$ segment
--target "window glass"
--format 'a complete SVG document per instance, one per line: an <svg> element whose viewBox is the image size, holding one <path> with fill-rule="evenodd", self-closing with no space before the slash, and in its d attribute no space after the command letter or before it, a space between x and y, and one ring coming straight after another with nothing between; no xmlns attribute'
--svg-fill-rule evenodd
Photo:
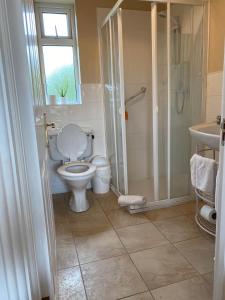
<svg viewBox="0 0 225 300"><path fill-rule="evenodd" d="M68 17L67 14L59 13L42 13L43 21L44 36L49 36L58 37L56 36L63 37L68 37L69 35L68 25L67 18Z"/></svg>
<svg viewBox="0 0 225 300"><path fill-rule="evenodd" d="M47 95L47 104L53 104L54 100L56 104L74 104L79 103L76 87L77 85L74 74L76 70L74 69L73 54L73 47L69 46L43 46L44 65L45 71Z"/></svg>

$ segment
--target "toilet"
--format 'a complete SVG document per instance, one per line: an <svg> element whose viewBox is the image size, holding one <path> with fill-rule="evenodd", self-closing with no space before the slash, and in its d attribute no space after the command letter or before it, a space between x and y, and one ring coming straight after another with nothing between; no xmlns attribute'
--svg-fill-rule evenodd
<svg viewBox="0 0 225 300"><path fill-rule="evenodd" d="M87 148L88 144L87 134L76 124L68 124L60 130L57 136L57 140L56 142L59 153L70 161L65 163L56 170L61 177L68 185L71 189L72 193L69 204L72 211L77 212L82 212L88 210L89 206L89 203L86 196L86 190L89 183L95 174L97 167L88 162L82 161L86 159L85 158L84 154Z"/></svg>

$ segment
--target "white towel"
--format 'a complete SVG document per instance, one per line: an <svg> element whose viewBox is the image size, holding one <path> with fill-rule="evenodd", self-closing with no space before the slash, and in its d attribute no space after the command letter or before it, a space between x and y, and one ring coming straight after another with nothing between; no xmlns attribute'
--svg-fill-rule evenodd
<svg viewBox="0 0 225 300"><path fill-rule="evenodd" d="M122 206L139 205L144 204L146 201L144 197L145 196L131 195L121 195L121 197L120 195L118 199L118 203L121 207Z"/></svg>
<svg viewBox="0 0 225 300"><path fill-rule="evenodd" d="M191 168L191 181L193 186L198 189L202 191L210 194L214 194L215 190L215 183L217 166L215 160L203 157L199 155L195 154L191 158L190 162Z"/></svg>

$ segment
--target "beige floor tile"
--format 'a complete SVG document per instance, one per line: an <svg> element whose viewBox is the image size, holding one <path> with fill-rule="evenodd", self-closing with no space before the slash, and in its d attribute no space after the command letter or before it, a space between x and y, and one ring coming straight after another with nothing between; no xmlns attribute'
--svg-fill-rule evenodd
<svg viewBox="0 0 225 300"><path fill-rule="evenodd" d="M171 218L164 220L154 222L154 225L165 235L168 240L174 243L177 242L182 241L200 236L200 231L197 226L191 219L186 216L181 216L179 217Z"/></svg>
<svg viewBox="0 0 225 300"><path fill-rule="evenodd" d="M195 200L191 201L190 201L181 205L180 206L182 211L183 209L183 214L186 215L191 215L195 214L196 208L196 201Z"/></svg>
<svg viewBox="0 0 225 300"><path fill-rule="evenodd" d="M143 214L141 213L130 214L126 209L120 208L122 209L119 209L113 210L107 213L108 217L115 228L120 228L144 223L149 222L148 218Z"/></svg>
<svg viewBox="0 0 225 300"><path fill-rule="evenodd" d="M190 240L181 242L175 244L176 248L181 252L197 271L201 274L209 273L213 270L214 260L214 242L211 240L201 237L194 239Z"/></svg>
<svg viewBox="0 0 225 300"><path fill-rule="evenodd" d="M81 266L82 271L86 290L87 294L89 300L113 300L118 299L146 291L148 290L145 285L137 271L133 265L130 259L126 254L122 256L116 257L100 261L87 264Z"/></svg>
<svg viewBox="0 0 225 300"><path fill-rule="evenodd" d="M111 229L112 229L112 227L110 223L106 217L103 212L97 212L94 214L86 214L82 215L78 214L73 217L73 220L70 220L70 225L71 230L75 236L81 236L85 234L92 234L105 231Z"/></svg>
<svg viewBox="0 0 225 300"><path fill-rule="evenodd" d="M108 231L98 232L95 234L86 235L75 238L76 246L79 258L81 264L111 257L121 255L126 253L124 248L116 234L114 230L106 230Z"/></svg>
<svg viewBox="0 0 225 300"><path fill-rule="evenodd" d="M176 206L174 206L166 208L154 210L145 213L145 214L151 221L155 221L167 219L173 217L181 216L184 215L184 210L182 206L180 205Z"/></svg>
<svg viewBox="0 0 225 300"><path fill-rule="evenodd" d="M74 212L72 210L68 209L68 214L69 222L71 221L79 215L80 216L88 214L93 214L97 213L102 212L102 209L99 204L97 200L92 196L91 192L87 192L87 198L89 202L89 206L90 205L88 210L80 213Z"/></svg>
<svg viewBox="0 0 225 300"><path fill-rule="evenodd" d="M85 292L82 280L80 269L79 267L75 267L68 269L62 270L58 272L58 299L61 300L85 300L86 298Z"/></svg>
<svg viewBox="0 0 225 300"><path fill-rule="evenodd" d="M64 194L58 194L53 197L53 202L54 214L55 222L58 223L62 223L67 222L68 218L68 203L67 196Z"/></svg>
<svg viewBox="0 0 225 300"><path fill-rule="evenodd" d="M122 242L126 248L129 253L134 252L140 250L156 247L162 245L168 244L168 242L163 236L156 228L153 224L149 223L143 223L145 224L141 224L134 226L130 226L116 230Z"/></svg>
<svg viewBox="0 0 225 300"><path fill-rule="evenodd" d="M71 233L71 235L68 234L57 238L56 242L57 262L57 266L58 270L59 270L76 266L79 264L75 247L74 241Z"/></svg>
<svg viewBox="0 0 225 300"><path fill-rule="evenodd" d="M111 210L118 209L121 207L118 204L118 198L114 193L110 192L104 195L95 195L95 196L98 200L103 210L107 213L109 213Z"/></svg>
<svg viewBox="0 0 225 300"><path fill-rule="evenodd" d="M206 282L200 277L194 277L194 278L180 282L164 287L158 289L153 291L152 292L153 295L155 300L208 300L212 300L212 295L207 286Z"/></svg>
<svg viewBox="0 0 225 300"><path fill-rule="evenodd" d="M125 300L154 300L150 293L148 292L144 292L146 293L142 293L134 295L129 297L123 298Z"/></svg>
<svg viewBox="0 0 225 300"><path fill-rule="evenodd" d="M211 272L203 275L202 276L206 281L209 286L209 288L212 292L213 290L214 276L214 272Z"/></svg>
<svg viewBox="0 0 225 300"><path fill-rule="evenodd" d="M146 216L152 221L164 220L169 218L181 216L186 215L191 215L195 213L196 202L194 201L190 201L188 202L183 204L170 207L161 209L153 210L145 213Z"/></svg>
<svg viewBox="0 0 225 300"><path fill-rule="evenodd" d="M56 238L60 238L64 239L62 238L69 236L67 235L71 235L72 232L70 226L67 221L65 222L59 222L61 223L55 222L55 228Z"/></svg>
<svg viewBox="0 0 225 300"><path fill-rule="evenodd" d="M166 245L159 247L138 252L131 254L131 258L141 274L146 283L151 290L180 281L193 277L197 274L193 268L183 257L177 250L176 248L171 245Z"/></svg>

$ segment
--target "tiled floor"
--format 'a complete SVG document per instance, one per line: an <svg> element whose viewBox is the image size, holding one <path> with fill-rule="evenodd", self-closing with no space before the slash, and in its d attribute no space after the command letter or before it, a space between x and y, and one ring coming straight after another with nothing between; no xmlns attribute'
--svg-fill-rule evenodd
<svg viewBox="0 0 225 300"><path fill-rule="evenodd" d="M118 206L116 196L111 192L105 195L95 195L91 192L87 192L91 207L86 213L73 213L68 208L68 195L56 195L54 199L57 245L58 275L58 300L114 300L118 299L137 300L212 300L212 278L214 250L214 241L199 230L193 221L194 207L195 203L191 202L178 206L140 214L131 215L125 210Z"/></svg>

